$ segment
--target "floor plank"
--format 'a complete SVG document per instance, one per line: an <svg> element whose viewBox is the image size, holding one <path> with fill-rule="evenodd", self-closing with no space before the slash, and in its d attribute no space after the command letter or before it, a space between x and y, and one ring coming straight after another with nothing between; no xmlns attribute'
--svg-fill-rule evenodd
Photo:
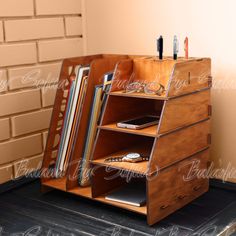
<svg viewBox="0 0 236 236"><path fill-rule="evenodd" d="M3 227L4 236L18 233L20 235L32 229L32 235L40 235L44 236L49 235L73 235L106 235L151 236L164 235L162 236L177 235L184 236L193 235L197 235L210 227L217 226L217 233L236 218L236 193L216 188L211 188L209 192L196 200L192 203L173 214L157 224L151 227L147 226L145 217L123 210L86 199L73 195L55 190L44 194L40 192L40 185L38 180L11 191L0 195L0 231Z"/></svg>

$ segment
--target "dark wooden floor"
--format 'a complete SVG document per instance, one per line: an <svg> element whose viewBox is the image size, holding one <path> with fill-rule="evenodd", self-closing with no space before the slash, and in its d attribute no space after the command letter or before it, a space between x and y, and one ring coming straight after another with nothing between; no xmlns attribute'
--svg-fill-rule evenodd
<svg viewBox="0 0 236 236"><path fill-rule="evenodd" d="M105 205L55 190L46 194L40 193L40 185L38 181L24 185L24 186L0 195L0 235L29 236L37 235L48 236L57 236L66 235L70 236L77 235L107 235L117 236L121 235L136 236L146 235L159 236L159 235L170 236L178 235L182 236L189 235L209 235L216 236L219 232L236 219L236 193L216 188L211 188L209 192L184 208L152 227L147 226L145 218L136 214Z"/></svg>

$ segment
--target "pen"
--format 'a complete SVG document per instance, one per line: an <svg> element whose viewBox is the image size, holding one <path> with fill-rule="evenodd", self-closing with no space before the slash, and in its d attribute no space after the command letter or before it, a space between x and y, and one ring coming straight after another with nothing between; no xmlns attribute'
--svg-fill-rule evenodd
<svg viewBox="0 0 236 236"><path fill-rule="evenodd" d="M157 50L159 53L159 59L162 60L163 58L163 38L161 35L157 41Z"/></svg>
<svg viewBox="0 0 236 236"><path fill-rule="evenodd" d="M185 57L187 60L189 57L188 53L189 55L189 50L188 46L189 48L188 42L189 44L188 39L188 37L186 37L184 43Z"/></svg>
<svg viewBox="0 0 236 236"><path fill-rule="evenodd" d="M176 35L174 36L173 45L173 59L176 60L177 60L179 49L179 43Z"/></svg>

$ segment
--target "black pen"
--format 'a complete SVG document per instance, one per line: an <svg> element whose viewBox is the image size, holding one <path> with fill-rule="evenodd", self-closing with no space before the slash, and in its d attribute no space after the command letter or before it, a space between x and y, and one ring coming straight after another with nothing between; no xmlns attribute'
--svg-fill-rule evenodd
<svg viewBox="0 0 236 236"><path fill-rule="evenodd" d="M161 35L157 41L157 50L159 53L159 59L162 60L163 58L163 38Z"/></svg>

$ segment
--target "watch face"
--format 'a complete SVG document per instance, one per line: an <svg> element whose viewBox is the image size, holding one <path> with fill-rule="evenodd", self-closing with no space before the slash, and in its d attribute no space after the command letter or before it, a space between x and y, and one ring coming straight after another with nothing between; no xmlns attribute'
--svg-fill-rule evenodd
<svg viewBox="0 0 236 236"><path fill-rule="evenodd" d="M126 158L129 159L135 159L140 158L140 154L136 153L131 153L127 155Z"/></svg>

